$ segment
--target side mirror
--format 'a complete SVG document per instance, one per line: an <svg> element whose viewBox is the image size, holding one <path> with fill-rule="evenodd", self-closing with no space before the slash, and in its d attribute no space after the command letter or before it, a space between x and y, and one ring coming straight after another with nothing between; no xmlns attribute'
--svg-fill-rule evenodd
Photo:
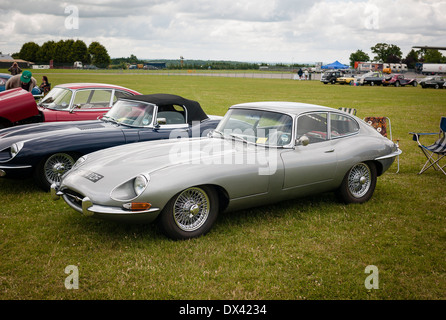
<svg viewBox="0 0 446 320"><path fill-rule="evenodd" d="M298 145L307 146L309 143L309 138L305 135L301 136L297 141L296 139L296 145Z"/></svg>
<svg viewBox="0 0 446 320"><path fill-rule="evenodd" d="M157 118L157 123L160 125L165 125L167 123L167 119L165 118Z"/></svg>

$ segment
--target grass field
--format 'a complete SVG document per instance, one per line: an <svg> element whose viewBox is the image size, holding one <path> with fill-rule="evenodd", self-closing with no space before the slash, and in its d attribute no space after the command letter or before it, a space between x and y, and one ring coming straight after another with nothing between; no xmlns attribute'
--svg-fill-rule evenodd
<svg viewBox="0 0 446 320"><path fill-rule="evenodd" d="M419 87L358 87L322 84L317 81L305 81L208 77L164 76L130 74L48 73L52 85L69 82L100 82L118 84L146 93L173 93L199 101L208 114L224 115L229 106L236 103L265 100L297 101L334 107L357 107L359 117L387 115L392 121L393 137L401 140L400 172L396 174L396 163L378 181L374 197L363 205L342 205L330 193L228 214L221 214L212 231L204 237L186 241L172 241L163 236L155 225L125 225L83 217L61 201L52 201L49 194L42 192L30 181L0 180L0 299L169 299L279 299L283 300L346 299L376 300L401 299L446 299L445 251L446 245L446 176L433 170L417 175L425 159L411 138L410 131L437 132L441 115L446 117L446 90L423 89ZM79 290L67 290L64 284L68 275L63 271L71 264L79 269ZM375 265L379 272L379 289L365 289L366 276L365 267ZM40 84L40 74L33 73Z"/></svg>

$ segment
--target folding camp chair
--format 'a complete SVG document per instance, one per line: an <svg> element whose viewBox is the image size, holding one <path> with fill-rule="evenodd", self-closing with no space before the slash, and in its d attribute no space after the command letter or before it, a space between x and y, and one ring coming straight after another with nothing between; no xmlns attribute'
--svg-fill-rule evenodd
<svg viewBox="0 0 446 320"><path fill-rule="evenodd" d="M381 135L395 142L397 146L398 148L399 146L399 139L393 140L391 128L391 122L389 118L387 117L367 117L363 120L377 130ZM397 157L397 169L396 173L398 173L400 168L399 159L399 154Z"/></svg>
<svg viewBox="0 0 446 320"><path fill-rule="evenodd" d="M427 160L420 172L417 174L421 174L431 167L436 170L442 172L446 175L445 169L446 164L440 166L440 160L446 156L446 139L445 135L446 129L446 117L442 117L440 123L440 129L439 133L418 133L410 132L413 136L413 140L417 142L419 147L423 152L427 159ZM419 139L423 136L432 135L438 135L438 139L432 145L426 146L421 143Z"/></svg>
<svg viewBox="0 0 446 320"><path fill-rule="evenodd" d="M357 110L354 108L340 107L339 110L340 110L353 115L356 115Z"/></svg>

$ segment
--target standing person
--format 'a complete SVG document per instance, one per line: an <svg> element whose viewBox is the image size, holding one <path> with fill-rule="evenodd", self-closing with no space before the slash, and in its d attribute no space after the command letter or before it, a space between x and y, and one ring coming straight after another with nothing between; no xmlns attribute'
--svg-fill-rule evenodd
<svg viewBox="0 0 446 320"><path fill-rule="evenodd" d="M305 80L308 80L308 73L309 75L308 70L305 70L304 74L305 78Z"/></svg>
<svg viewBox="0 0 446 320"><path fill-rule="evenodd" d="M43 94L46 95L51 89L51 85L48 80L47 76L43 76L42 78L42 82L40 86L39 87Z"/></svg>
<svg viewBox="0 0 446 320"><path fill-rule="evenodd" d="M26 70L21 74L16 75L12 76L10 79L9 78L5 85L5 90L16 88L21 88L29 92L33 91L32 90L36 85L36 79L33 77L31 72L27 70Z"/></svg>
<svg viewBox="0 0 446 320"><path fill-rule="evenodd" d="M301 68L298 70L299 79L301 79L303 72Z"/></svg>
<svg viewBox="0 0 446 320"><path fill-rule="evenodd" d="M13 62L12 66L11 66L8 70L13 76L21 73L22 71L22 69L18 66L17 62Z"/></svg>

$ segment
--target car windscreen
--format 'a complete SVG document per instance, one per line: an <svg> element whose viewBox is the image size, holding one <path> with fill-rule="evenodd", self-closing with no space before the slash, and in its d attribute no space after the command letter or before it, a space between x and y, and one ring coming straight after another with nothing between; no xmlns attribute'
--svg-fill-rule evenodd
<svg viewBox="0 0 446 320"><path fill-rule="evenodd" d="M290 144L292 137L292 125L293 121L291 116L281 113L266 111L246 109L230 109L216 129L224 138L239 139L251 143L270 146L284 146Z"/></svg>
<svg viewBox="0 0 446 320"><path fill-rule="evenodd" d="M153 125L154 106L155 105L138 101L122 100L118 100L107 113L103 118L104 121L110 121L125 125L136 127L143 127Z"/></svg>
<svg viewBox="0 0 446 320"><path fill-rule="evenodd" d="M60 110L65 110L69 109L71 99L72 95L72 91L68 89L60 88L54 88L39 102L39 106L40 106L51 109Z"/></svg>

